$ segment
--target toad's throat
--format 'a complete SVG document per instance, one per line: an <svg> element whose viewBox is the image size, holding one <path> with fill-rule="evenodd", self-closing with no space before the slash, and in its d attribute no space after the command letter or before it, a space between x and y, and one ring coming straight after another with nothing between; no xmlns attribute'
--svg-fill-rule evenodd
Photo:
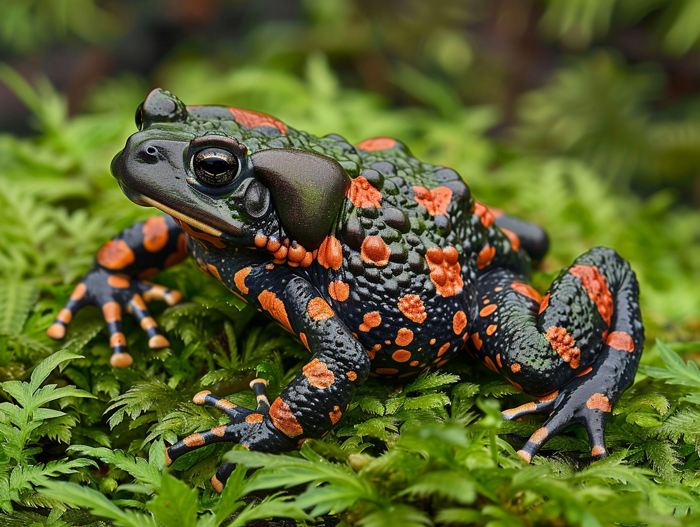
<svg viewBox="0 0 700 527"><path fill-rule="evenodd" d="M140 204L142 203L154 207L171 216L201 231L216 237L221 237L222 231L212 227L198 220L184 214L144 195L140 195L139 198Z"/></svg>

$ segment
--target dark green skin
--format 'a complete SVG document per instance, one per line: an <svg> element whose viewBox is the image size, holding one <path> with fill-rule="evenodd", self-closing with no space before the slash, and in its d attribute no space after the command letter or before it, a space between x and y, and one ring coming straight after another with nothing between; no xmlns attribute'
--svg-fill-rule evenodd
<svg viewBox="0 0 700 527"><path fill-rule="evenodd" d="M114 302L133 311L151 337L159 336L136 296L164 297L171 293L139 281L140 274L173 265L189 251L202 270L220 279L234 294L263 311L300 338L312 353L311 360L270 406L262 379L252 382L259 401L255 411L237 407L204 391L194 397L198 404L212 404L229 415L232 424L189 436L167 450L167 462L203 445L221 441L241 443L255 450L277 452L296 448L304 439L319 437L340 419L356 389L370 375L405 378L434 365L439 367L461 351L478 359L539 400L503 413L508 420L533 412L547 412L550 417L518 453L528 462L544 442L570 423L581 422L588 430L594 459L605 456L604 428L612 406L632 380L644 345L636 279L628 264L609 248L593 248L557 276L544 299L528 285L531 260L543 257L548 241L540 227L490 211L474 201L468 187L454 170L419 162L397 141L383 137L353 146L336 134L320 138L292 129L268 116L221 106L187 107L167 92L155 89L138 110L139 129L113 161L112 169L126 195L138 204L154 206L175 217L138 224L114 238L99 252L95 268L84 278L84 295L75 294L66 309L71 313L88 303L100 305L108 316ZM197 173L198 153L215 151L236 157L238 167L224 185L212 186ZM108 327L113 337L113 365L122 366L132 363L121 333L121 315ZM232 468L225 463L211 481L220 490ZM50 330L56 338L65 333L66 316L60 316ZM126 276L129 286L115 287L113 275Z"/></svg>

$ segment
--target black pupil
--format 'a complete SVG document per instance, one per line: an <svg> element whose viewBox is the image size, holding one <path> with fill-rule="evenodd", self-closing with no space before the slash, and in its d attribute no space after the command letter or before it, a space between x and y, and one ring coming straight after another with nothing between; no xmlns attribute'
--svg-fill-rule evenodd
<svg viewBox="0 0 700 527"><path fill-rule="evenodd" d="M223 186L233 181L238 171L238 162L235 156L231 153L225 150L216 148L211 148L200 151L196 154L193 165L196 177L201 182L210 186Z"/></svg>

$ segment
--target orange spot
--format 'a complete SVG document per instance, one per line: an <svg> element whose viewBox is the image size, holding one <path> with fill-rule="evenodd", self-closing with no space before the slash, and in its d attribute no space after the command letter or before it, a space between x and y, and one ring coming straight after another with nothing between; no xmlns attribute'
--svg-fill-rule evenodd
<svg viewBox="0 0 700 527"><path fill-rule="evenodd" d="M234 282L237 288L244 294L248 294L249 288L245 284L245 280L247 276L248 276L252 269L251 267L246 267L241 269L235 273L234 278Z"/></svg>
<svg viewBox="0 0 700 527"><path fill-rule="evenodd" d="M283 301L277 298L275 294L269 291L265 290L258 296L258 300L262 308L270 313L272 317L283 325L287 329L292 333L292 330Z"/></svg>
<svg viewBox="0 0 700 527"><path fill-rule="evenodd" d="M490 304L480 310L479 314L481 317L485 317L490 315L496 311L498 306L495 304Z"/></svg>
<svg viewBox="0 0 700 527"><path fill-rule="evenodd" d="M466 327L467 323L467 317L464 311L461 310L456 312L453 318L453 329L454 333L458 335L462 333Z"/></svg>
<svg viewBox="0 0 700 527"><path fill-rule="evenodd" d="M164 216L160 216L149 218L145 223L142 230L144 237L143 244L147 251L152 252L160 251L166 244L168 240L168 230Z"/></svg>
<svg viewBox="0 0 700 527"><path fill-rule="evenodd" d="M301 341L306 348L310 350L307 338L305 334L305 333L302 332L298 334Z"/></svg>
<svg viewBox="0 0 700 527"><path fill-rule="evenodd" d="M421 186L413 186L415 201L424 207L431 216L440 215L445 215L452 196L452 190L446 187L439 187L429 190Z"/></svg>
<svg viewBox="0 0 700 527"><path fill-rule="evenodd" d="M494 223L495 219L488 208L481 203L475 200L475 208L474 212L480 219L483 226L487 228Z"/></svg>
<svg viewBox="0 0 700 527"><path fill-rule="evenodd" d="M547 395L538 398L538 401L541 403L549 402L553 400L558 396L559 392L560 391L556 390L555 391Z"/></svg>
<svg viewBox="0 0 700 527"><path fill-rule="evenodd" d="M393 360L397 362L403 363L408 361L411 357L411 353L407 350L402 349L395 351L392 355Z"/></svg>
<svg viewBox="0 0 700 527"><path fill-rule="evenodd" d="M490 336L497 330L497 325L489 325L486 330L486 334Z"/></svg>
<svg viewBox="0 0 700 527"><path fill-rule="evenodd" d="M395 344L399 346L408 346L412 341L414 335L412 331L406 328L401 328L398 332L395 340Z"/></svg>
<svg viewBox="0 0 700 527"><path fill-rule="evenodd" d="M267 243L266 248L268 252L274 253L279 250L281 246L282 246L280 241L276 239L269 239Z"/></svg>
<svg viewBox="0 0 700 527"><path fill-rule="evenodd" d="M165 337L161 335L155 335L150 338L148 344L151 349L161 349L169 347L170 345L169 341Z"/></svg>
<svg viewBox="0 0 700 527"><path fill-rule="evenodd" d="M423 302L418 295L412 294L403 296L398 302L398 307L402 314L412 321L418 323L424 322L427 316Z"/></svg>
<svg viewBox="0 0 700 527"><path fill-rule="evenodd" d="M103 314L106 322L113 322L121 320L121 306L117 302L113 301L105 304L102 307Z"/></svg>
<svg viewBox="0 0 700 527"><path fill-rule="evenodd" d="M317 260L324 268L332 268L336 270L340 269L343 259L341 242L333 236L327 236L318 248Z"/></svg>
<svg viewBox="0 0 700 527"><path fill-rule="evenodd" d="M65 324L69 324L72 319L72 312L65 308L59 312L56 318Z"/></svg>
<svg viewBox="0 0 700 527"><path fill-rule="evenodd" d="M211 264L207 264L207 269L211 275L220 281L221 279L219 271L215 266ZM235 276L234 279L235 281Z"/></svg>
<svg viewBox="0 0 700 527"><path fill-rule="evenodd" d="M377 374L384 375L391 375L395 374L399 372L399 370L394 368L379 368L375 370Z"/></svg>
<svg viewBox="0 0 700 527"><path fill-rule="evenodd" d="M220 494L222 493L224 488L224 484L214 475L211 479L210 482L215 491Z"/></svg>
<svg viewBox="0 0 700 527"><path fill-rule="evenodd" d="M205 444L205 440L203 436L199 433L195 433L183 439L182 442L188 447L192 447L201 446Z"/></svg>
<svg viewBox="0 0 700 527"><path fill-rule="evenodd" d="M113 354L110 359L111 366L119 368L123 368L131 366L133 363L133 359L129 353L123 352L121 353Z"/></svg>
<svg viewBox="0 0 700 527"><path fill-rule="evenodd" d="M437 363L437 367L439 368L443 366L448 362L449 362L449 359L445 359ZM418 372L416 372L411 373L414 374Z"/></svg>
<svg viewBox="0 0 700 527"><path fill-rule="evenodd" d="M508 229L504 228L499 228L506 236L510 240L511 247L514 251L518 251L520 247L520 240L518 236L512 231Z"/></svg>
<svg viewBox="0 0 700 527"><path fill-rule="evenodd" d="M542 427L536 431L530 436L529 441L539 445L548 437L549 433L546 427Z"/></svg>
<svg viewBox="0 0 700 527"><path fill-rule="evenodd" d="M133 252L123 240L110 240L100 249L97 255L97 260L99 264L108 269L116 270L124 268L134 262L135 256Z"/></svg>
<svg viewBox="0 0 700 527"><path fill-rule="evenodd" d="M313 261L315 257L314 253L307 251L307 252L303 260L301 261L300 266L303 267L309 267Z"/></svg>
<svg viewBox="0 0 700 527"><path fill-rule="evenodd" d="M489 265L493 259L496 251L494 247L491 247L489 243L487 242L478 255L477 260L477 268L482 269Z"/></svg>
<svg viewBox="0 0 700 527"><path fill-rule="evenodd" d="M439 349L437 355L437 357L441 357L449 348L450 347L450 343L449 342L445 342Z"/></svg>
<svg viewBox="0 0 700 527"><path fill-rule="evenodd" d="M594 457L599 456L605 454L605 448L602 446L596 445L592 448L591 455L592 456Z"/></svg>
<svg viewBox="0 0 700 527"><path fill-rule="evenodd" d="M254 239L254 245L259 248L262 248L266 246L267 242L267 236L263 234L257 234Z"/></svg>
<svg viewBox="0 0 700 527"><path fill-rule="evenodd" d="M549 303L550 293L547 293L542 299L540 303L540 306L538 314L540 314L548 307Z"/></svg>
<svg viewBox="0 0 700 527"><path fill-rule="evenodd" d="M497 363L499 368L502 368L503 366L501 361L501 357L499 352L496 356L496 363Z"/></svg>
<svg viewBox="0 0 700 527"><path fill-rule="evenodd" d="M515 408L509 409L502 411L503 416L508 419L510 419L520 414L535 412L537 409L537 404L533 402L529 402Z"/></svg>
<svg viewBox="0 0 700 527"><path fill-rule="evenodd" d="M248 423L258 423L263 421L263 415L258 413L253 413L246 416L245 421Z"/></svg>
<svg viewBox="0 0 700 527"><path fill-rule="evenodd" d="M66 332L65 328L62 324L54 323L46 330L46 334L51 338L55 340L59 340L64 338Z"/></svg>
<svg viewBox="0 0 700 527"><path fill-rule="evenodd" d="M477 350L480 350L482 346L483 342L480 338L478 333L474 333L471 337L473 343Z"/></svg>
<svg viewBox="0 0 700 527"><path fill-rule="evenodd" d="M210 432L214 435L218 437L224 437L225 435L226 430L227 426L223 425L221 426L210 429ZM246 418L246 421L248 421L248 418Z"/></svg>
<svg viewBox="0 0 700 527"><path fill-rule="evenodd" d="M498 373L498 369L497 368L493 362L489 357L485 357L484 360L486 366L490 369L497 373Z"/></svg>
<svg viewBox="0 0 700 527"><path fill-rule="evenodd" d="M380 202L382 198L382 194L374 187L369 183L365 177L360 176L353 180L347 194L348 199L352 202L355 207L362 208L362 207L369 208L381 208Z"/></svg>
<svg viewBox="0 0 700 527"><path fill-rule="evenodd" d="M326 320L333 317L335 313L325 300L320 297L315 297L308 302L307 307L307 312L310 318L314 321L319 321Z"/></svg>
<svg viewBox="0 0 700 527"><path fill-rule="evenodd" d="M529 464L531 461L531 454L523 450L517 450L517 455L522 458L525 462Z"/></svg>
<svg viewBox="0 0 700 527"><path fill-rule="evenodd" d="M128 276L123 274L116 274L114 275L110 275L107 280L108 284L112 287L117 288L128 288L130 285L130 280Z"/></svg>
<svg viewBox="0 0 700 527"><path fill-rule="evenodd" d="M627 332L616 331L609 334L606 340L606 344L618 350L623 351L634 352L634 343L632 338Z"/></svg>
<svg viewBox="0 0 700 527"><path fill-rule="evenodd" d="M286 135L287 127L285 124L271 116L266 114L250 110L231 107L229 109L237 123L246 127L251 128L263 126L269 126L278 129L282 135Z"/></svg>
<svg viewBox="0 0 700 527"><path fill-rule="evenodd" d="M604 412L611 412L611 406L609 398L600 393L595 393L587 400L586 405L590 410L598 409Z"/></svg>
<svg viewBox="0 0 700 527"><path fill-rule="evenodd" d="M115 333L110 336L110 347L115 348L113 347L122 346L126 346L126 339L124 334L120 332L116 333Z"/></svg>
<svg viewBox="0 0 700 527"><path fill-rule="evenodd" d="M288 248L285 246L281 246L278 250L273 253L274 260L278 260L282 261L286 259L288 252Z"/></svg>
<svg viewBox="0 0 700 527"><path fill-rule="evenodd" d="M206 398L206 396L211 394L212 393L208 390L204 390L199 392L193 397L193 402L198 405L202 405L205 404Z"/></svg>
<svg viewBox="0 0 700 527"><path fill-rule="evenodd" d="M510 368L513 373L518 373L521 369L521 365L517 363L513 363Z"/></svg>
<svg viewBox="0 0 700 527"><path fill-rule="evenodd" d="M335 425L340 419L342 415L342 413L339 406L334 406L333 410L329 414L330 419L333 425Z"/></svg>
<svg viewBox="0 0 700 527"><path fill-rule="evenodd" d="M306 249L302 246L295 242L290 247L288 251L287 257L289 260L291 262L300 264L305 258L307 253Z"/></svg>
<svg viewBox="0 0 700 527"><path fill-rule="evenodd" d="M415 360L409 363L410 366L415 367L419 365L419 361Z"/></svg>
<svg viewBox="0 0 700 527"><path fill-rule="evenodd" d="M345 283L340 280L329 283L329 295L335 300L341 302L345 301L349 296L349 284Z"/></svg>
<svg viewBox="0 0 700 527"><path fill-rule="evenodd" d="M310 385L320 389L326 389L334 383L334 374L330 371L325 363L316 359L314 359L304 366L302 370Z"/></svg>
<svg viewBox="0 0 700 527"><path fill-rule="evenodd" d="M379 266L383 266L388 264L391 252L388 246L380 236L370 236L365 238L361 247L361 258L365 263L372 264Z"/></svg>
<svg viewBox="0 0 700 527"><path fill-rule="evenodd" d="M432 338L429 343L431 344L429 345L434 345L436 343L436 339L434 338Z"/></svg>
<svg viewBox="0 0 700 527"><path fill-rule="evenodd" d="M78 300L82 299L87 289L86 285L83 283L79 283L75 288L72 293L70 297L73 300Z"/></svg>
<svg viewBox="0 0 700 527"><path fill-rule="evenodd" d="M511 282L511 288L523 295L531 299L539 304L541 303L542 299L541 295L531 286L520 282Z"/></svg>
<svg viewBox="0 0 700 527"><path fill-rule="evenodd" d="M570 366L574 369L579 367L581 350L575 346L576 344L573 338L564 327L560 327L552 326L547 329L545 336L552 346L554 350L558 353L564 362L570 363Z"/></svg>
<svg viewBox="0 0 700 527"><path fill-rule="evenodd" d="M346 375L350 381L354 381L357 379L357 375L356 372L352 371L348 371L346 374Z"/></svg>
<svg viewBox="0 0 700 527"><path fill-rule="evenodd" d="M269 413L273 425L289 437L295 437L300 435L303 433L303 429L297 420L294 414L291 410L288 404L278 397L273 403L270 408Z"/></svg>
<svg viewBox="0 0 700 527"><path fill-rule="evenodd" d="M144 301L142 296L139 294L135 294L131 299L130 303L137 309L142 311L146 309L146 305Z"/></svg>
<svg viewBox="0 0 700 527"><path fill-rule="evenodd" d="M458 262L458 251L453 247L442 248L435 246L428 249L425 257L430 270L430 276L431 282L435 285L437 294L446 297L453 296L462 291L463 286L463 282L461 274L461 268Z"/></svg>
<svg viewBox="0 0 700 527"><path fill-rule="evenodd" d="M592 371L592 367L589 366L589 367L577 374L576 377L580 377L585 375L591 372Z"/></svg>
<svg viewBox="0 0 700 527"><path fill-rule="evenodd" d="M358 329L363 332L367 332L371 329L380 325L382 319L379 313L375 311L365 314L363 318L363 322Z"/></svg>
<svg viewBox="0 0 700 527"><path fill-rule="evenodd" d="M608 326L610 325L613 309L612 296L608 288L605 277L599 272L598 268L594 266L577 265L569 268L569 273L579 278L590 299L594 302L601 316Z"/></svg>
<svg viewBox="0 0 700 527"><path fill-rule="evenodd" d="M389 137L374 137L363 140L355 145L356 147L366 151L372 151L388 149L393 148L396 144L396 139Z"/></svg>

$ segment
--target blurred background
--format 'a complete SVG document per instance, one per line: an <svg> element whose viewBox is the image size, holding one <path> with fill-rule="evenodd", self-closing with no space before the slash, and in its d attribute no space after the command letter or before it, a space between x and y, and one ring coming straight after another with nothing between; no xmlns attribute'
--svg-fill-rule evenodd
<svg viewBox="0 0 700 527"><path fill-rule="evenodd" d="M2 0L0 9L0 210L1 235L0 270L42 280L72 282L89 266L95 249L118 228L152 213L126 202L108 172L109 161L134 129L133 111L153 86L172 91L188 104L220 103L271 113L293 126L316 134L339 133L355 142L374 135L392 135L404 141L423 160L456 168L481 200L547 226L554 249L535 285L545 289L558 270L593 245L610 245L631 261L641 279L646 321L651 333L681 340L700 339L700 103L700 0L267 0Z"/></svg>

